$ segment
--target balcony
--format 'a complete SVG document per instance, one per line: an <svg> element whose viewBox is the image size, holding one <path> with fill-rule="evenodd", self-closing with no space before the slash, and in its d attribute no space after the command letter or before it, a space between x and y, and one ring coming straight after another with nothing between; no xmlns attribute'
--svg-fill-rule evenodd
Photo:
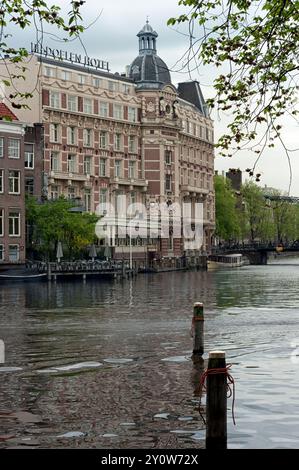
<svg viewBox="0 0 299 470"><path fill-rule="evenodd" d="M111 179L111 183L117 185L137 187L147 187L148 185L148 181L143 179L128 178L112 177Z"/></svg>
<svg viewBox="0 0 299 470"><path fill-rule="evenodd" d="M53 179L67 180L78 181L88 181L89 179L88 175L84 174L75 173L69 172L55 171L51 171L50 174L50 178Z"/></svg>
<svg viewBox="0 0 299 470"><path fill-rule="evenodd" d="M180 191L185 193L185 195L190 195L193 193L197 194L196 195L200 194L205 195L209 194L209 189L203 188L196 186L187 185L183 184L184 185L180 185Z"/></svg>

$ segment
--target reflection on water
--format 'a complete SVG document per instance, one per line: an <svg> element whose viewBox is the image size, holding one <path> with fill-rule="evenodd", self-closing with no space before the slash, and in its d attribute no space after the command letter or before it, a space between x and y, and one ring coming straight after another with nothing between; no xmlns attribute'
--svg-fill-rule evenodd
<svg viewBox="0 0 299 470"><path fill-rule="evenodd" d="M0 444L4 447L26 447L172 448L200 447L204 439L204 426L198 411L200 377L204 365L191 357L192 341L190 334L193 302L201 300L205 305L205 331L206 351L217 348L227 351L228 361L233 363L232 372L236 381L236 412L237 426L232 425L229 412L229 447L253 448L299 447L299 414L296 397L299 384L298 364L291 360L299 317L299 266L270 265L209 272L164 273L152 275L141 275L136 279L119 283L90 281L6 285L0 286L0 336L6 344L6 362L0 369L0 434L7 437Z"/></svg>

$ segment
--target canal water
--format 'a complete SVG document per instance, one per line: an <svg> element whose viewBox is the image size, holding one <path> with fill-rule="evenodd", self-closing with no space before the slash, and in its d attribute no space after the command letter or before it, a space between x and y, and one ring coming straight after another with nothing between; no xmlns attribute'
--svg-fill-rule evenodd
<svg viewBox="0 0 299 470"><path fill-rule="evenodd" d="M205 350L222 349L226 351L236 386L235 427L231 418L231 399L228 414L228 447L233 448L299 448L299 409L298 405L299 369L299 258L281 260L268 266L247 266L210 272L174 272L139 276L135 279L121 282L78 281L74 282L5 284L0 285L0 337L5 343L5 363L0 365L0 448L31 448L198 448L204 445L204 424L198 412L198 390L202 364L191 361L192 341L190 334L193 302L202 301L205 306Z"/></svg>

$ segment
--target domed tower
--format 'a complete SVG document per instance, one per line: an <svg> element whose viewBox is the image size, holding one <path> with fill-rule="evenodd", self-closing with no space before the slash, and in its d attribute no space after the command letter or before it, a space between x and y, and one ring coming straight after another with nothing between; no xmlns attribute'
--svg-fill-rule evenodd
<svg viewBox="0 0 299 470"><path fill-rule="evenodd" d="M139 54L132 63L129 70L129 77L137 83L138 88L160 89L166 84L171 84L171 79L170 74L167 66L163 60L157 55L156 42L158 35L153 29L147 19L146 23L142 29L137 35L139 39Z"/></svg>

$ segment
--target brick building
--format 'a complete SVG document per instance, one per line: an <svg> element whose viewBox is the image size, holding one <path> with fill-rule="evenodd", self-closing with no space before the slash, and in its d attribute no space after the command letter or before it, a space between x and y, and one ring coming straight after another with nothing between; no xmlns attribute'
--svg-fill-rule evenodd
<svg viewBox="0 0 299 470"><path fill-rule="evenodd" d="M127 74L113 74L92 66L97 61L85 58L86 66L82 66L81 56L47 48L42 50L35 46L27 64L27 75L31 77L33 96L28 102L31 109L20 109L15 112L21 120L32 124L39 123L44 127L44 150L39 192L46 197L54 199L63 194L68 198L80 200L87 211L95 211L100 203L110 202L114 204L118 195L125 195L128 203L143 203L147 210L156 203L166 203L170 209L176 204L191 202L193 215L196 202L203 202L204 235L203 246L197 253L189 249L187 240L170 236L166 238L157 237L146 240L117 239L113 244L113 254L115 258L126 257L133 251L133 257L177 258L185 254L195 255L201 252L209 251L214 227L214 200L213 177L214 169L213 124L209 116L199 84L197 81L181 83L176 87L172 84L168 67L157 54L157 34L147 22L138 35L139 53L129 68ZM22 91L28 91L28 81L20 81L14 84ZM13 73L13 64L6 64Z"/></svg>

